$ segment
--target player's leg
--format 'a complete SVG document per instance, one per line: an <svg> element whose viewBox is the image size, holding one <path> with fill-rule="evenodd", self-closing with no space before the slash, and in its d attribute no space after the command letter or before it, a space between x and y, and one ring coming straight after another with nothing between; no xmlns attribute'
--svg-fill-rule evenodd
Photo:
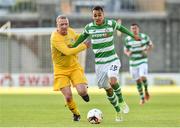
<svg viewBox="0 0 180 128"><path fill-rule="evenodd" d="M118 99L115 93L111 87L109 89L105 89L107 97L108 97L108 99L113 106L116 112L116 119L114 120L118 121L118 122L123 120L122 116L122 112L119 105Z"/></svg>
<svg viewBox="0 0 180 128"><path fill-rule="evenodd" d="M61 87L61 91L65 98L67 105L69 109L73 114L73 120L75 121L79 121L80 119L80 113L78 109L77 110L77 106L74 100L73 101L72 92L70 86L62 88Z"/></svg>
<svg viewBox="0 0 180 128"><path fill-rule="evenodd" d="M139 67L130 67L130 73L132 76L132 77L136 82L137 89L140 97L140 104L144 104L145 103L143 90L142 85L141 77L140 76L140 72L139 74L140 70Z"/></svg>
<svg viewBox="0 0 180 128"><path fill-rule="evenodd" d="M145 64L142 64L141 69L141 74L140 72L142 82L143 82L145 94L145 100L149 100L150 98L149 92L148 89L148 83L147 79L148 71L148 66L145 62Z"/></svg>
<svg viewBox="0 0 180 128"><path fill-rule="evenodd" d="M121 110L122 108L123 113L127 113L129 112L129 108L125 101L124 100L122 96L121 88L119 83L118 82L119 77L120 61L118 60L113 62L109 65L108 74L109 84L110 84L113 89L113 90L118 98L118 100Z"/></svg>
<svg viewBox="0 0 180 128"><path fill-rule="evenodd" d="M119 103L120 103L124 101L121 90L120 84L118 82L117 78L112 76L113 77L109 77L109 82L115 93L118 98Z"/></svg>
<svg viewBox="0 0 180 128"><path fill-rule="evenodd" d="M148 89L148 85L147 78L146 77L142 77L144 87L145 91L145 100L149 101L148 100L150 99L150 95Z"/></svg>
<svg viewBox="0 0 180 128"><path fill-rule="evenodd" d="M87 88L88 88L86 84L79 84L75 85L75 86L78 93L82 98L84 101L89 102L90 99L88 93L87 92Z"/></svg>
<svg viewBox="0 0 180 128"><path fill-rule="evenodd" d="M110 102L113 106L115 108L116 112L120 112L120 108L118 102L118 98L117 98L115 93L114 92L112 88L108 88L110 89L105 89L107 97Z"/></svg>
<svg viewBox="0 0 180 128"><path fill-rule="evenodd" d="M71 80L71 81L73 85L76 89L78 93L82 98L84 101L89 102L90 99L88 94L87 91L88 86L87 85L87 80L85 76L84 72L82 68L81 68L74 70L71 74L70 76Z"/></svg>
<svg viewBox="0 0 180 128"><path fill-rule="evenodd" d="M75 121L79 121L80 117L80 113L74 100L73 99L73 98L70 86L70 81L68 77L67 76L59 75L57 76L55 76L54 83L54 90L60 90L62 93L65 99L66 104L71 112L73 113L73 120Z"/></svg>
<svg viewBox="0 0 180 128"><path fill-rule="evenodd" d="M99 88L104 88L106 92L107 98L113 106L116 111L116 112L120 112L120 108L118 104L118 102L119 104L118 99L115 93L111 87L108 83L108 78L106 74L108 73L106 73L107 71L105 67L104 70L102 70L98 72L96 72L97 76L98 84Z"/></svg>
<svg viewBox="0 0 180 128"><path fill-rule="evenodd" d="M96 65L96 72L98 87L100 88L104 88L106 92L107 98L110 102L114 108L117 114L116 117L116 121L122 121L122 120L119 104L118 99L115 93L112 88L108 83L108 79L107 75L108 69L108 65L106 64L102 64L104 65Z"/></svg>
<svg viewBox="0 0 180 128"><path fill-rule="evenodd" d="M144 104L145 102L144 93L143 92L142 83L141 79L137 79L139 80L136 80L137 88L138 91L140 96L140 104Z"/></svg>
<svg viewBox="0 0 180 128"><path fill-rule="evenodd" d="M129 108L125 101L124 100L122 96L120 85L118 84L117 79L116 77L112 77L108 78L110 79L110 84L113 89L113 90L115 93L118 99L119 105L122 110L123 113L127 114L129 112Z"/></svg>

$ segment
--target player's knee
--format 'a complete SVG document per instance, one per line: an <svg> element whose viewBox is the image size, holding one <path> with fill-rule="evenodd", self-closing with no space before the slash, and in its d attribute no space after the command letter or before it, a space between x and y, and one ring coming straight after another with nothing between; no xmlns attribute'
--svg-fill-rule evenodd
<svg viewBox="0 0 180 128"><path fill-rule="evenodd" d="M82 90L78 90L78 93L80 96L87 95L87 91L84 89L80 89Z"/></svg>
<svg viewBox="0 0 180 128"><path fill-rule="evenodd" d="M79 86L78 85L77 91L80 96L88 95L87 94L87 87L83 85Z"/></svg>
<svg viewBox="0 0 180 128"><path fill-rule="evenodd" d="M112 86L116 84L117 82L117 78L113 77L111 78L110 79L110 85Z"/></svg>
<svg viewBox="0 0 180 128"><path fill-rule="evenodd" d="M112 81L114 82L110 82L111 87L112 86L116 84L118 82Z"/></svg>
<svg viewBox="0 0 180 128"><path fill-rule="evenodd" d="M142 81L147 81L146 77L141 77Z"/></svg>

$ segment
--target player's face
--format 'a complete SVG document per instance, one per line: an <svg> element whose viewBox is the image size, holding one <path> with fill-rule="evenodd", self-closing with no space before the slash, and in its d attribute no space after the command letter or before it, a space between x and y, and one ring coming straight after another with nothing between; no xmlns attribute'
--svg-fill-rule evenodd
<svg viewBox="0 0 180 128"><path fill-rule="evenodd" d="M130 28L134 35L135 33L135 35L139 34L139 27L136 25L131 26Z"/></svg>
<svg viewBox="0 0 180 128"><path fill-rule="evenodd" d="M57 29L59 33L60 31L60 34L65 35L67 35L67 31L69 26L69 22L68 19L58 19L57 22Z"/></svg>
<svg viewBox="0 0 180 128"><path fill-rule="evenodd" d="M93 19L96 24L96 25L100 25L103 24L104 20L104 13L100 10L93 10Z"/></svg>

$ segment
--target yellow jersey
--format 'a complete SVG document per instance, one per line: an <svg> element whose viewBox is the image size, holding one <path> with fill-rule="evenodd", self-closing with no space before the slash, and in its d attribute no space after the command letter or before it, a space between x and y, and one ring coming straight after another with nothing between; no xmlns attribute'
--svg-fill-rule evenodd
<svg viewBox="0 0 180 128"><path fill-rule="evenodd" d="M83 43L79 45L75 48L71 48L67 47L73 45L78 38L79 36L72 28L68 28L68 34L64 36L58 33L57 30L53 32L52 31L51 38L51 50L52 58L55 74L59 73L59 71L55 71L61 69L61 72L60 74L63 73L62 69L65 72L70 71L75 68L81 67L78 61L78 58L77 53L86 49L87 48L85 44L83 44Z"/></svg>

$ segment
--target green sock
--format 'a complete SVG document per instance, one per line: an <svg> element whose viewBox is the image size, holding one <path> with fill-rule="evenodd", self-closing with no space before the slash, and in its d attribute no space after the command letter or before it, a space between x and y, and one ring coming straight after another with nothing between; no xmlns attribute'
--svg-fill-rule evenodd
<svg viewBox="0 0 180 128"><path fill-rule="evenodd" d="M143 98L144 100L144 96L142 87L142 83L137 83L137 89L142 100Z"/></svg>
<svg viewBox="0 0 180 128"><path fill-rule="evenodd" d="M122 96L121 89L120 85L117 83L111 87L113 88L113 89L115 93L118 98L119 103L123 102L124 101Z"/></svg>
<svg viewBox="0 0 180 128"><path fill-rule="evenodd" d="M143 84L145 89L145 92L148 92L148 84L147 80L143 80Z"/></svg>
<svg viewBox="0 0 180 128"><path fill-rule="evenodd" d="M108 99L113 106L115 108L116 112L120 112L120 108L118 103L119 103L117 98L114 92L113 93L112 95L111 95L107 93L106 93L108 97Z"/></svg>

